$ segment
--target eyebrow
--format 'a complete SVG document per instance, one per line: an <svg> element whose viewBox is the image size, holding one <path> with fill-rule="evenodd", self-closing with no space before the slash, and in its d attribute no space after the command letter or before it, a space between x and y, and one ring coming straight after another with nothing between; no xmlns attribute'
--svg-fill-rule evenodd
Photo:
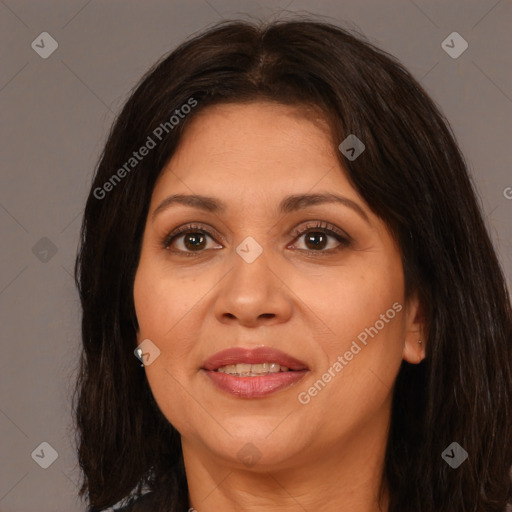
<svg viewBox="0 0 512 512"><path fill-rule="evenodd" d="M368 216L359 204L346 197L330 193L317 193L315 194L300 194L290 195L284 198L279 205L279 212L284 214L294 212L315 205L330 203L335 203L343 205L353 210L366 221L369 222ZM175 194L168 197L163 200L154 211L152 215L153 220L161 212L175 205L183 205L199 209L213 213L221 213L226 211L227 207L225 203L215 198L202 195Z"/></svg>

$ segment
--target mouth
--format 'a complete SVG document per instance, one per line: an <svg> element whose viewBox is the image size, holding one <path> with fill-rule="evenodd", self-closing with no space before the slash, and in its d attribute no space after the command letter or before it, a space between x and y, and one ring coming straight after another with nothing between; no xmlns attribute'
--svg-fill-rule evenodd
<svg viewBox="0 0 512 512"><path fill-rule="evenodd" d="M303 362L281 351L267 347L261 347L254 349L244 349L240 347L235 347L215 354L206 361L201 369L218 389L240 398L256 398L263 397L294 385L305 376L309 369Z"/></svg>

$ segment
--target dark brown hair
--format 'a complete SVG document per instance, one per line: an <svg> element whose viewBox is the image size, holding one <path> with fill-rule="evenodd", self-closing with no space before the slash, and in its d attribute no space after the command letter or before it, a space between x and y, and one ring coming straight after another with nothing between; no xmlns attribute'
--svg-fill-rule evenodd
<svg viewBox="0 0 512 512"><path fill-rule="evenodd" d="M75 393L79 462L84 476L80 497L87 495L90 512L102 510L146 490L155 491L155 511L185 511L189 503L179 435L157 407L140 364L134 356L137 324L132 291L151 194L160 171L172 156L189 121L206 106L222 102L246 102L260 99L320 109L331 127L333 138L338 143L354 133L367 147L354 162L337 153L351 183L375 213L385 221L401 248L407 293L419 292L427 319L426 359L417 366L403 362L395 384L391 422L382 484L390 490L390 512L502 512L512 495L509 471L512 464L512 320L510 298L462 157L449 124L417 81L394 58L371 44L362 36L325 22L298 19L268 23L224 22L185 42L153 67L134 90L114 124L99 162L85 209L75 275L83 310L82 325L83 350ZM198 104L129 172L101 198L97 192L128 161L154 131L192 97ZM469 453L469 459L454 470L441 457L442 452L455 440Z"/></svg>

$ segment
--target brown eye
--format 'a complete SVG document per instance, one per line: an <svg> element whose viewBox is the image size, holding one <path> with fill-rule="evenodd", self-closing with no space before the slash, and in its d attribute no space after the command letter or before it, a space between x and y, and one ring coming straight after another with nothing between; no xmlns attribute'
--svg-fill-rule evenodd
<svg viewBox="0 0 512 512"><path fill-rule="evenodd" d="M200 233L190 232L183 235L183 242L186 248L190 250L204 249L206 238L204 234Z"/></svg>
<svg viewBox="0 0 512 512"><path fill-rule="evenodd" d="M293 234L298 238L304 237L305 249L299 249L307 252L328 253L334 252L350 245L352 241L350 237L331 225L320 222L313 227L307 226L303 230L298 230ZM336 240L339 244L326 250L330 238ZM326 226L333 227L330 229Z"/></svg>
<svg viewBox="0 0 512 512"><path fill-rule="evenodd" d="M166 236L161 245L166 249L167 249L173 246L173 252L192 253L198 253L203 252L207 247L207 238L214 240L212 235L207 231L199 227L191 225L187 225L177 229Z"/></svg>
<svg viewBox="0 0 512 512"><path fill-rule="evenodd" d="M308 225L303 228L294 232L295 240L299 238L304 237L305 248L298 248L302 251L313 254L331 254L351 245L352 241L351 237L332 225L324 222L319 222L315 225ZM165 237L162 243L163 248L168 249L175 253L180 253L184 255L198 255L206 252L208 242L208 238L215 241L215 238L207 230L195 225L185 225L175 230ZM337 242L332 247L328 247L332 240ZM219 244L216 248L223 248Z"/></svg>
<svg viewBox="0 0 512 512"><path fill-rule="evenodd" d="M324 249L328 243L328 239L329 235L324 232L320 231L312 231L304 235L305 237L304 241L308 249Z"/></svg>

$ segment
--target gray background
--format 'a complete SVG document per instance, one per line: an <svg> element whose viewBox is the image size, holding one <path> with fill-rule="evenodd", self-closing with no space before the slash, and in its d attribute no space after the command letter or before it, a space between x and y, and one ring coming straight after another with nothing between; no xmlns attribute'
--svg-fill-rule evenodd
<svg viewBox="0 0 512 512"><path fill-rule="evenodd" d="M470 167L470 171L479 190L487 222L509 281L512 275L510 215L512 208L512 189L510 140L512 99L511 85L511 2L506 0L464 1L328 1L238 1L231 0L155 1L30 1L0 0L1 67L0 92L2 157L0 203L1 248L0 289L1 352L0 363L0 512L80 511L86 508L77 498L78 477L70 416L71 390L79 348L79 309L72 274L82 212L95 164L112 121L136 81L161 56L191 34L223 18L289 16L296 12L322 14L332 21L359 28L374 43L398 57L423 84L450 121ZM455 60L441 48L441 42L455 30L470 44L467 50ZM30 45L45 30L60 46L48 59L42 59ZM48 469L42 469L30 455L44 441L58 451L58 457ZM44 237L52 241L57 251L53 253Z"/></svg>

